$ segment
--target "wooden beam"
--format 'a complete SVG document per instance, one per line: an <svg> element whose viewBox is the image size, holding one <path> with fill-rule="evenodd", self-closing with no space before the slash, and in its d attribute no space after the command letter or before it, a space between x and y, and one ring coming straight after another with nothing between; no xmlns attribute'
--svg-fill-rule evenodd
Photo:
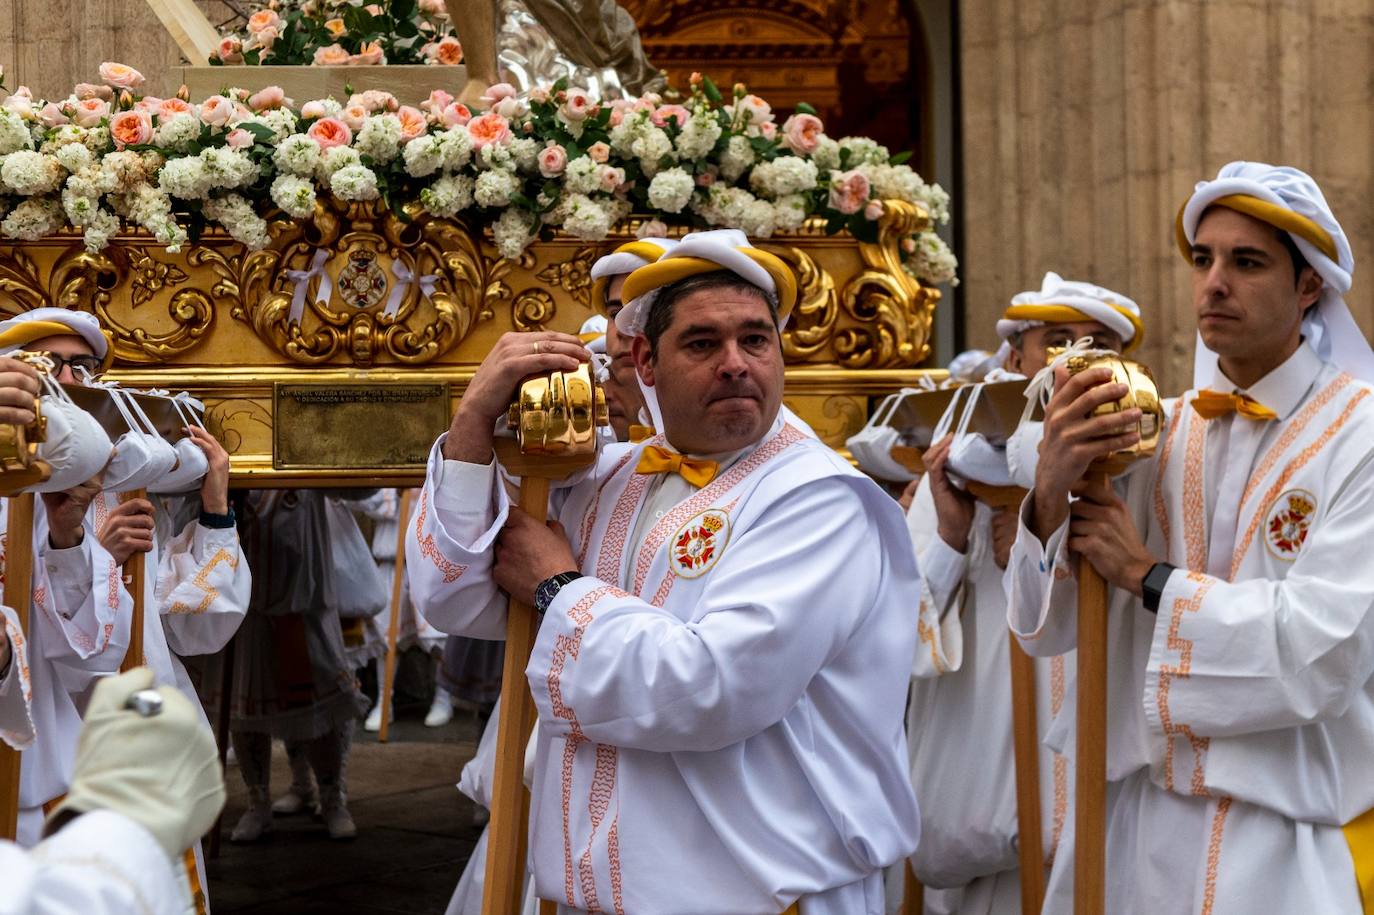
<svg viewBox="0 0 1374 915"><path fill-rule="evenodd" d="M192 0L146 0L189 63L195 65L206 65L218 48L220 37L218 31Z"/></svg>

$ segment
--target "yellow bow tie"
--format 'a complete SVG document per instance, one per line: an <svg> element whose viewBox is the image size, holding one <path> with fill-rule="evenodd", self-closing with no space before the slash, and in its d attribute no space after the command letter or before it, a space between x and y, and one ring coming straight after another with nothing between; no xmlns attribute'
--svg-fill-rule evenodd
<svg viewBox="0 0 1374 915"><path fill-rule="evenodd" d="M650 445L645 447L635 471L642 474L677 473L690 484L698 488L703 488L713 480L718 472L719 466L716 461L692 459L657 445Z"/></svg>
<svg viewBox="0 0 1374 915"><path fill-rule="evenodd" d="M638 443L652 437L657 433L655 429L652 425L630 424L628 431L628 438L631 443Z"/></svg>
<svg viewBox="0 0 1374 915"><path fill-rule="evenodd" d="M1245 394L1227 393L1209 390L1201 390L1192 402L1192 407L1199 415L1206 419L1216 418L1234 412L1249 419L1258 420L1271 420L1279 418L1274 411Z"/></svg>

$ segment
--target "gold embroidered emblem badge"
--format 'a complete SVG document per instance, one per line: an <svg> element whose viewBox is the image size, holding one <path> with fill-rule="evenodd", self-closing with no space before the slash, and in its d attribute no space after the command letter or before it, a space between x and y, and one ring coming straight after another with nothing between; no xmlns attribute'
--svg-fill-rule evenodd
<svg viewBox="0 0 1374 915"><path fill-rule="evenodd" d="M1265 521L1265 534L1267 547L1277 558L1287 561L1294 561L1301 551L1307 537L1317 506L1316 496L1305 490L1298 489L1285 492L1279 496L1271 506Z"/></svg>
<svg viewBox="0 0 1374 915"><path fill-rule="evenodd" d="M728 542L730 532L729 515L720 509L708 509L687 522L673 536L670 549L670 564L674 573L682 578L697 578L711 568L719 558Z"/></svg>

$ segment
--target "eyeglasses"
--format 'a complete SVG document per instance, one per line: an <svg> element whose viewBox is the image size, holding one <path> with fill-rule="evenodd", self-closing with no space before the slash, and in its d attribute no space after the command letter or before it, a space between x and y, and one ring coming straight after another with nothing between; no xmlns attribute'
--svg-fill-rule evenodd
<svg viewBox="0 0 1374 915"><path fill-rule="evenodd" d="M77 355L65 357L49 352L42 353L53 362L52 376L60 375L64 366L70 367L74 376L79 379L83 378L85 374L96 375L100 373L101 367L101 361L98 357L91 355Z"/></svg>

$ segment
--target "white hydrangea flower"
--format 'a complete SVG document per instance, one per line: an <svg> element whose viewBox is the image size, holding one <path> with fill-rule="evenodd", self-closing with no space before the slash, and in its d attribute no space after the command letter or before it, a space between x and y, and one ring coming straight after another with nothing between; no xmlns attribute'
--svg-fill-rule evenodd
<svg viewBox="0 0 1374 915"><path fill-rule="evenodd" d="M634 156L633 147L636 141L643 137L648 130L653 127L646 110L626 111L620 123L610 129L609 138L611 148L624 156Z"/></svg>
<svg viewBox="0 0 1374 915"><path fill-rule="evenodd" d="M512 260L518 259L533 238L530 219L527 213L513 207L505 210L493 225L493 238L498 251L502 257Z"/></svg>
<svg viewBox="0 0 1374 915"><path fill-rule="evenodd" d="M324 151L316 175L322 180L328 180L334 173L343 168L357 165L361 165L361 157L358 151L352 147L346 146L336 146Z"/></svg>
<svg viewBox="0 0 1374 915"><path fill-rule="evenodd" d="M648 201L655 210L671 213L679 213L690 200L695 189L695 182L692 176L681 168L675 167L664 170L653 177L648 188Z"/></svg>
<svg viewBox="0 0 1374 915"><path fill-rule="evenodd" d="M806 218L806 197L801 194L791 194L777 198L774 202L775 224L777 230L787 231L797 229L802 226Z"/></svg>
<svg viewBox="0 0 1374 915"><path fill-rule="evenodd" d="M378 198L380 194L377 185L377 175L372 169L360 164L346 166L333 173L330 179L330 187L335 196L344 200L366 201Z"/></svg>
<svg viewBox="0 0 1374 915"><path fill-rule="evenodd" d="M14 193L25 196L34 196L50 193L60 187L66 174L56 157L31 150L20 150L4 157L0 169L0 181Z"/></svg>
<svg viewBox="0 0 1374 915"><path fill-rule="evenodd" d="M7 109L0 108L0 156L23 150L28 150L32 148L32 138L29 128L21 118Z"/></svg>
<svg viewBox="0 0 1374 915"><path fill-rule="evenodd" d="M840 158L840 146L838 142L827 136L822 135L819 139L817 145L810 158L821 171L828 172L839 168Z"/></svg>
<svg viewBox="0 0 1374 915"><path fill-rule="evenodd" d="M298 218L305 218L313 214L316 202L316 192L313 182L295 175L283 174L275 178L270 189L271 198L278 207L289 215Z"/></svg>
<svg viewBox="0 0 1374 915"><path fill-rule="evenodd" d="M570 161L566 168L564 176L564 183L567 190L574 194L590 194L600 188L599 165L588 156L581 156Z"/></svg>
<svg viewBox="0 0 1374 915"><path fill-rule="evenodd" d="M755 166L750 176L750 185L754 190L762 195L773 199L815 189L818 182L818 170L813 162L794 156L781 156L769 162L760 163Z"/></svg>
<svg viewBox="0 0 1374 915"><path fill-rule="evenodd" d="M94 157L84 145L74 143L70 143L58 147L55 152L55 156L64 169L73 174L80 172L94 164Z"/></svg>
<svg viewBox="0 0 1374 915"><path fill-rule="evenodd" d="M479 168L491 170L512 170L515 166L515 159L508 144L497 144L493 143L485 146L478 150L475 159L475 163Z"/></svg>
<svg viewBox="0 0 1374 915"><path fill-rule="evenodd" d="M840 150L849 150L849 157L847 161L847 167L852 169L857 166L866 164L877 165L886 164L890 157L886 147L869 138L863 137L844 137L839 142Z"/></svg>
<svg viewBox="0 0 1374 915"><path fill-rule="evenodd" d="M400 153L401 127L399 118L392 114L370 115L355 136L354 145L361 154L370 157L374 163L383 164L394 160Z"/></svg>
<svg viewBox="0 0 1374 915"><path fill-rule="evenodd" d="M470 176L445 176L440 178L420 192L421 203L429 213L440 218L450 218L472 204L474 183Z"/></svg>
<svg viewBox="0 0 1374 915"><path fill-rule="evenodd" d="M253 209L251 205L240 194L228 194L222 197L207 199L203 205L203 211L206 216L223 226L230 236L250 250L257 250L265 247L270 239L266 222Z"/></svg>
<svg viewBox="0 0 1374 915"><path fill-rule="evenodd" d="M518 169L528 172L533 171L537 165L537 157L540 146L534 139L522 137L512 140L506 147L514 164Z"/></svg>
<svg viewBox="0 0 1374 915"><path fill-rule="evenodd" d="M440 137L433 135L424 135L414 139L405 146L403 152L404 166L407 173L413 177L425 177L434 173L443 165L443 152Z"/></svg>
<svg viewBox="0 0 1374 915"><path fill-rule="evenodd" d="M509 204L512 196L519 190L520 182L513 172L503 169L483 172L476 179L474 198L481 207L503 207Z"/></svg>
<svg viewBox="0 0 1374 915"><path fill-rule="evenodd" d="M186 200L195 200L204 198L210 190L212 185L203 160L197 156L170 159L158 175L158 185L171 196Z"/></svg>
<svg viewBox="0 0 1374 915"><path fill-rule="evenodd" d="M775 230L776 222L776 210L772 203L762 200L754 200L744 207L741 217L737 226L751 237L764 238L771 236Z"/></svg>
<svg viewBox="0 0 1374 915"><path fill-rule="evenodd" d="M125 205L131 219L146 227L155 222L168 218L171 210L171 201L165 192L147 183L141 183L132 191L124 195Z"/></svg>
<svg viewBox="0 0 1374 915"><path fill-rule="evenodd" d="M672 141L664 130L650 126L631 143L631 154L639 159L641 168L645 174L651 177L656 174L664 157L675 158Z"/></svg>
<svg viewBox="0 0 1374 915"><path fill-rule="evenodd" d="M104 249L108 244L111 236L117 233L120 227L120 220L114 214L102 209L97 208L84 223L83 242L87 251L94 253Z"/></svg>
<svg viewBox="0 0 1374 915"><path fill-rule="evenodd" d="M87 134L87 129L73 124L66 124L53 129L44 144L44 151L54 151L63 146L73 144L84 144Z"/></svg>
<svg viewBox="0 0 1374 915"><path fill-rule="evenodd" d="M930 217L936 225L943 225L949 222L951 215L949 194L938 184L923 184L921 189L917 194L917 200L927 211Z"/></svg>
<svg viewBox="0 0 1374 915"><path fill-rule="evenodd" d="M69 176L66 183L66 187L76 194L96 198L104 194L114 192L118 187L111 183L112 175L105 173L97 164L92 164Z"/></svg>
<svg viewBox="0 0 1374 915"><path fill-rule="evenodd" d="M884 163L876 166L866 166L862 169L869 178L873 196L880 199L894 199L909 202L919 202L925 187L924 181L909 166L903 165L895 166Z"/></svg>
<svg viewBox="0 0 1374 915"><path fill-rule="evenodd" d="M127 192L129 188L145 182L149 174L144 161L140 153L127 150L110 153L101 159L99 165L102 182L109 192Z"/></svg>
<svg viewBox="0 0 1374 915"><path fill-rule="evenodd" d="M563 229L582 240L591 241L604 240L615 220L612 211L584 194L571 194L563 204Z"/></svg>
<svg viewBox="0 0 1374 915"><path fill-rule="evenodd" d="M735 187L727 187L717 184L710 187L705 198L698 197L693 200L694 210L712 225L735 228L739 228L744 221L749 207L758 200L746 189Z"/></svg>
<svg viewBox="0 0 1374 915"><path fill-rule="evenodd" d="M741 135L735 135L730 138L725 151L721 157L720 167L721 177L728 182L735 182L755 161L755 154L748 138Z"/></svg>
<svg viewBox="0 0 1374 915"><path fill-rule="evenodd" d="M956 273L958 265L957 258L941 238L933 232L923 232L917 237L915 253L904 264L908 271L927 283L936 284L950 283L957 285Z"/></svg>
<svg viewBox="0 0 1374 915"><path fill-rule="evenodd" d="M61 203L54 197L24 199L0 224L0 230L5 236L26 241L36 241L61 229L66 221Z"/></svg>
<svg viewBox="0 0 1374 915"><path fill-rule="evenodd" d="M275 141L279 142L297 131L297 119L295 113L288 108L282 107L261 112L241 123L258 123L273 131Z"/></svg>
<svg viewBox="0 0 1374 915"><path fill-rule="evenodd" d="M111 151L113 147L113 143L107 127L88 128L82 137L82 141L93 154L100 156Z"/></svg>
<svg viewBox="0 0 1374 915"><path fill-rule="evenodd" d="M273 161L279 172L285 172L304 177L314 174L321 164L321 152L317 143L310 137L304 134L293 134L280 141L273 154Z"/></svg>
<svg viewBox="0 0 1374 915"><path fill-rule="evenodd" d="M96 217L99 211L99 201L97 197L77 193L69 188L62 192L62 205L68 221L72 226L80 227L87 225Z"/></svg>
<svg viewBox="0 0 1374 915"><path fill-rule="evenodd" d="M472 142L471 137L465 127L455 127L441 133L433 135L439 140L443 159L442 167L447 171L455 172L467 166L471 160Z"/></svg>
<svg viewBox="0 0 1374 915"><path fill-rule="evenodd" d="M200 137L202 126L198 118L192 114L183 112L161 122L155 131L153 142L158 146L177 152L186 152L191 144Z"/></svg>
<svg viewBox="0 0 1374 915"><path fill-rule="evenodd" d="M715 116L706 107L699 107L693 111L691 116L682 128L676 141L678 155L685 160L698 160L707 156L712 150L721 136L722 128Z"/></svg>

